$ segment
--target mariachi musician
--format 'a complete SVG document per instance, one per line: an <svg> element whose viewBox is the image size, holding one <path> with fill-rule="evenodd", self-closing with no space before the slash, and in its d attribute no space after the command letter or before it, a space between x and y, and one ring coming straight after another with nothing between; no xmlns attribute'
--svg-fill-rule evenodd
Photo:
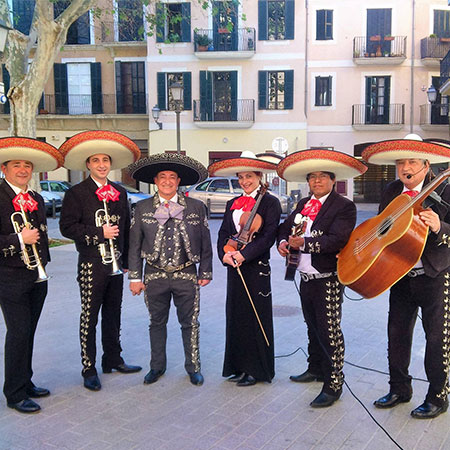
<svg viewBox="0 0 450 450"><path fill-rule="evenodd" d="M21 413L36 413L42 408L32 399L50 395L49 389L36 387L32 381L32 363L34 335L47 293L47 276L45 272L45 266L50 259L48 241L45 208L43 198L29 187L33 172L43 172L57 169L63 163L63 157L57 149L47 143L27 138L10 137L0 139L0 151L1 169L5 177L0 186L0 304L6 324L5 355L5 378L3 391L7 400L7 406Z"/></svg>
<svg viewBox="0 0 450 450"><path fill-rule="evenodd" d="M222 375L239 386L250 386L262 381L271 382L275 374L271 284L270 279L270 249L274 244L281 213L279 200L267 192L261 197L261 182L262 174L276 171L276 165L256 158L254 154L246 151L242 153L241 157L219 161L209 166L210 176L237 176L244 195L227 202L224 218L218 235L217 248L219 259L227 268L226 329L226 341L223 371ZM262 222L252 240L241 248L237 244L235 249L224 249L230 238L242 232L254 207Z"/></svg>
<svg viewBox="0 0 450 450"><path fill-rule="evenodd" d="M337 277L337 253L345 246L356 222L356 208L353 202L337 193L335 189L336 180L343 180L360 175L366 171L367 167L349 155L335 151L325 150L305 150L288 155L278 166L277 173L287 181L307 181L311 195L300 200L295 210L280 226L278 233L278 250L281 256L288 256L290 247L301 251L298 269L301 277L300 290L301 303L308 334L308 368L304 373L290 377L291 381L303 383L315 381L324 382L320 394L309 404L313 407L328 407L341 397L344 378L343 370L344 358L344 340L340 324L343 288ZM297 214L307 218L306 230L303 236L289 236Z"/></svg>
<svg viewBox="0 0 450 450"><path fill-rule="evenodd" d="M443 201L426 200L430 206L419 214L419 218L430 228L421 258L412 270L391 287L389 299L388 340L388 355L390 379L390 392L373 403L378 408L391 408L401 403L409 402L412 396L412 379L408 371L411 355L412 338L419 307L421 308L422 321L426 339L425 360L425 369L429 383L428 391L424 402L410 413L413 417L422 419L433 418L446 411L448 407L450 353L450 304L448 295L450 279L450 186L441 184L435 191ZM418 135L409 135L404 139L379 142L366 147L362 155L367 162L375 164L395 164L398 178L387 186L382 194L379 211L383 211L393 199L402 194L414 197L435 177L430 168L431 163L450 163L450 148L430 142L423 142Z"/></svg>
<svg viewBox="0 0 450 450"><path fill-rule="evenodd" d="M74 240L79 254L77 280L79 284L81 299L80 336L83 384L86 389L97 391L102 388L96 369L96 328L100 307L102 316L102 344L103 348L102 367L104 373L110 373L113 369L121 373L131 373L139 371L141 367L126 364L121 355L120 334L123 287L123 273L128 267L128 237L130 222L130 214L126 191L122 187L107 178L111 170L125 167L139 158L140 154L139 148L128 138L118 133L106 131L88 131L76 135L66 141L61 147L65 160L64 166L69 170L89 171L90 176L80 183L74 186L65 194L60 221L60 230L63 235Z"/></svg>

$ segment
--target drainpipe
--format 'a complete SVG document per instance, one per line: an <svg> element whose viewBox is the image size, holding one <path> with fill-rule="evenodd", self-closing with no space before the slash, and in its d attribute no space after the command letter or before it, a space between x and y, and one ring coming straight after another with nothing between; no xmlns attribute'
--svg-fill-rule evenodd
<svg viewBox="0 0 450 450"><path fill-rule="evenodd" d="M304 75L305 79L304 86L304 113L306 120L308 116L307 112L308 104L308 43L309 15L309 7L308 0L305 0L305 19L306 23L305 24L305 71Z"/></svg>
<svg viewBox="0 0 450 450"><path fill-rule="evenodd" d="M412 18L411 41L411 66L410 89L410 133L414 132L413 128L414 126L414 98L415 100L414 91L414 78L415 72L414 74L415 64L415 0L412 0Z"/></svg>

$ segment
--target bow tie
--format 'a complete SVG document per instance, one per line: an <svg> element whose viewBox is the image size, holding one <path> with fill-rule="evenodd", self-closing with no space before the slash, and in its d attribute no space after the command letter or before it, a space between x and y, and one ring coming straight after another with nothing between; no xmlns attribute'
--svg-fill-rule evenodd
<svg viewBox="0 0 450 450"><path fill-rule="evenodd" d="M23 210L25 212L30 212L34 211L38 209L38 204L29 193L24 193L20 192L12 201L15 211L21 211L21 206Z"/></svg>
<svg viewBox="0 0 450 450"><path fill-rule="evenodd" d="M314 221L322 205L322 204L319 200L315 199L310 199L304 206L301 212L301 214L307 216L313 221Z"/></svg>
<svg viewBox="0 0 450 450"><path fill-rule="evenodd" d="M175 202L171 201L165 201L159 205L155 212L153 216L158 221L160 225L164 225L170 218L178 219L182 219L184 207Z"/></svg>
<svg viewBox="0 0 450 450"><path fill-rule="evenodd" d="M241 209L245 212L246 211L251 211L256 202L254 198L250 196L242 196L240 197L239 197L235 200L234 201L232 205L231 210L237 209L237 210Z"/></svg>
<svg viewBox="0 0 450 450"><path fill-rule="evenodd" d="M409 196L413 198L419 194L419 192L415 190L408 190L404 192L403 193L403 194L407 194Z"/></svg>

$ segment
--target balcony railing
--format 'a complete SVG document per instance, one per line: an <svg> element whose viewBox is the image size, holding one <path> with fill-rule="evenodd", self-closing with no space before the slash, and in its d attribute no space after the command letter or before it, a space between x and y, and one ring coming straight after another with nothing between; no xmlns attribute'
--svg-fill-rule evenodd
<svg viewBox="0 0 450 450"><path fill-rule="evenodd" d="M353 58L369 58L392 57L399 57L406 58L406 36L372 36L368 38L363 36L354 37L353 44Z"/></svg>
<svg viewBox="0 0 450 450"><path fill-rule="evenodd" d="M448 80L450 76L450 50L441 61L440 64L440 87L442 87Z"/></svg>
<svg viewBox="0 0 450 450"><path fill-rule="evenodd" d="M50 95L46 94L44 97L44 106L38 111L40 115L48 114L65 115L113 114L146 114L147 108L147 98L146 94L121 94L117 95L111 94L104 94L100 96L82 95L73 95L69 94L66 98L60 95Z"/></svg>
<svg viewBox="0 0 450 450"><path fill-rule="evenodd" d="M254 52L256 49L256 33L254 28L239 28L229 32L228 29L220 29L216 32L210 29L198 29L194 31L194 52L209 51L213 52L224 51L250 51Z"/></svg>
<svg viewBox="0 0 450 450"><path fill-rule="evenodd" d="M433 58L440 59L444 58L447 53L450 49L450 38L428 37L425 38L421 39L421 58Z"/></svg>
<svg viewBox="0 0 450 450"><path fill-rule="evenodd" d="M405 123L405 119L404 104L395 104L375 106L362 104L357 104L352 106L352 125L401 125Z"/></svg>
<svg viewBox="0 0 450 450"><path fill-rule="evenodd" d="M230 101L216 101L208 100L206 101L194 100L194 121L206 121L211 122L224 121L247 122L254 122L255 118L255 101L252 99L241 99L234 102Z"/></svg>
<svg viewBox="0 0 450 450"><path fill-rule="evenodd" d="M429 104L420 105L420 125L449 125L449 104Z"/></svg>

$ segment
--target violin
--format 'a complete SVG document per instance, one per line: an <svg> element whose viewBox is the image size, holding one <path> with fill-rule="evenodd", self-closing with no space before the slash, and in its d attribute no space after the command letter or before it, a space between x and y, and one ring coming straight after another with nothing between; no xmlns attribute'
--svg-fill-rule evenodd
<svg viewBox="0 0 450 450"><path fill-rule="evenodd" d="M265 183L260 186L258 193L258 197L251 211L247 211L242 214L239 221L240 229L239 233L232 236L227 242L224 247L225 252L240 250L244 248L248 243L252 241L255 235L261 228L263 224L263 218L256 212L259 206L263 197L267 191L269 184Z"/></svg>

